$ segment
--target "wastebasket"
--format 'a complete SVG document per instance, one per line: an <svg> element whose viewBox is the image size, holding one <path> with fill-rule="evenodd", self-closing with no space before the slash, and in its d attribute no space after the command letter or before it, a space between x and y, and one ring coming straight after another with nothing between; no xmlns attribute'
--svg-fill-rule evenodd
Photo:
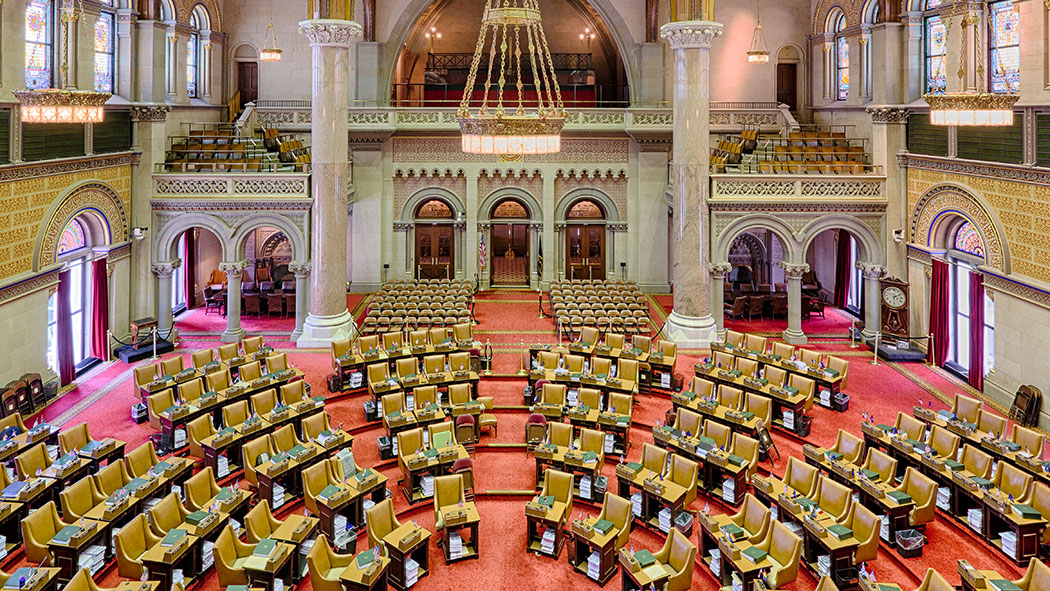
<svg viewBox="0 0 1050 591"><path fill-rule="evenodd" d="M906 558L912 558L921 556L925 538L918 530L912 529L904 529L896 533L896 543L900 556Z"/></svg>
<svg viewBox="0 0 1050 591"><path fill-rule="evenodd" d="M692 533L694 519L691 513L683 511L675 520L675 527L683 534L688 537L690 537Z"/></svg>

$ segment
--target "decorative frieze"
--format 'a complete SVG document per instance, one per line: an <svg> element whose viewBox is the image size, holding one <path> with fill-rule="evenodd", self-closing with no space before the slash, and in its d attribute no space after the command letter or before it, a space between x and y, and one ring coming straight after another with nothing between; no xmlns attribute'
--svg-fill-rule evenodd
<svg viewBox="0 0 1050 591"><path fill-rule="evenodd" d="M130 110L132 121L143 122L165 122L171 109L171 106L156 104L141 104L139 105L133 105Z"/></svg>
<svg viewBox="0 0 1050 591"><path fill-rule="evenodd" d="M349 21L325 19L316 19L299 22L299 33L306 36L312 46L330 46L346 48L362 38L363 32L361 25L355 22Z"/></svg>
<svg viewBox="0 0 1050 591"><path fill-rule="evenodd" d="M46 289L50 289L56 287L59 279L59 273L62 268L55 268L44 272L0 287L0 304L4 304L33 293Z"/></svg>
<svg viewBox="0 0 1050 591"><path fill-rule="evenodd" d="M903 168L925 170L979 177L985 177L997 179L1044 185L1050 185L1050 169L961 159L911 154L898 154L899 165Z"/></svg>
<svg viewBox="0 0 1050 591"><path fill-rule="evenodd" d="M660 38L667 40L672 49L710 48L715 38L721 35L724 27L720 23L707 21L680 21L667 23L661 27Z"/></svg>
<svg viewBox="0 0 1050 591"><path fill-rule="evenodd" d="M0 182L27 179L97 170L119 166L133 165L138 163L140 154L128 152L124 153L105 155L96 155L88 157L81 157L37 163L16 163L0 166ZM15 129L20 126L11 126Z"/></svg>
<svg viewBox="0 0 1050 591"><path fill-rule="evenodd" d="M901 124L906 123L911 111L907 109L892 107L875 107L866 109L874 123L880 123Z"/></svg>

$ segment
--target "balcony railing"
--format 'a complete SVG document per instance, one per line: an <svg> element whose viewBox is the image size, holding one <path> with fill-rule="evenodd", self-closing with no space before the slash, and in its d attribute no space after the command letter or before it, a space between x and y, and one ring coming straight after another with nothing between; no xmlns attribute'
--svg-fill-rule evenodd
<svg viewBox="0 0 1050 591"><path fill-rule="evenodd" d="M796 203L800 201L840 201L844 200L882 203L886 202L885 187L885 177L878 174L814 174L780 174L773 176L750 174L712 174L712 187L710 201L715 202L723 201L746 200L752 201L768 199L788 203Z"/></svg>
<svg viewBox="0 0 1050 591"><path fill-rule="evenodd" d="M153 178L153 197L160 199L182 198L205 199L220 199L255 200L272 198L284 201L310 199L310 174L300 172L247 174L231 172L195 172L191 173L154 173Z"/></svg>

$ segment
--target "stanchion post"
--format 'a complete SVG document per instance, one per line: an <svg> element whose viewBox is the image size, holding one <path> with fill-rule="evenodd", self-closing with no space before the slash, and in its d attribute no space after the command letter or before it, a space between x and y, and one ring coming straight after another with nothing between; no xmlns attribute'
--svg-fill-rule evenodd
<svg viewBox="0 0 1050 591"><path fill-rule="evenodd" d="M878 358L878 350L881 343L881 331L875 333L874 342L873 353L873 357L869 364L876 366L881 365Z"/></svg>
<svg viewBox="0 0 1050 591"><path fill-rule="evenodd" d="M528 375L525 367L525 356L524 341L525 340L521 339L520 344L520 362L518 374L520 376Z"/></svg>
<svg viewBox="0 0 1050 591"><path fill-rule="evenodd" d="M543 292L538 290L538 318L544 318L545 315L542 309Z"/></svg>
<svg viewBox="0 0 1050 591"><path fill-rule="evenodd" d="M935 364L935 356L936 354L934 344L935 346L935 338L932 332L928 336L927 351L927 355L925 361L926 365L931 366Z"/></svg>
<svg viewBox="0 0 1050 591"><path fill-rule="evenodd" d="M107 329L106 334L106 357L105 361L107 362L111 361L111 341L112 337L111 334L111 330Z"/></svg>
<svg viewBox="0 0 1050 591"><path fill-rule="evenodd" d="M858 347L856 336L856 324L855 320L851 320L850 331L850 348L854 349Z"/></svg>
<svg viewBox="0 0 1050 591"><path fill-rule="evenodd" d="M157 328L153 326L152 331L152 337L153 353L151 361L155 361L158 359L157 350Z"/></svg>

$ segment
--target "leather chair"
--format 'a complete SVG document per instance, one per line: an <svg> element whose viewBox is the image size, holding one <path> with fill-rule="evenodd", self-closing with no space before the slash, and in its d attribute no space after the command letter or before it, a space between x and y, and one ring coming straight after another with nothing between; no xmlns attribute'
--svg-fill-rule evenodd
<svg viewBox="0 0 1050 591"><path fill-rule="evenodd" d="M746 395L744 407L744 411L752 413L756 418L761 419L767 427L771 425L772 417L772 400L765 396L749 392Z"/></svg>
<svg viewBox="0 0 1050 591"><path fill-rule="evenodd" d="M778 589L795 581L797 577L802 547L802 540L779 521L774 521L766 538L756 546L766 552L772 565L767 574L767 583L770 589Z"/></svg>
<svg viewBox="0 0 1050 591"><path fill-rule="evenodd" d="M62 454L66 454L70 453L75 449L80 450L89 443L91 439L87 423L80 423L59 433L59 443Z"/></svg>
<svg viewBox="0 0 1050 591"><path fill-rule="evenodd" d="M599 338L598 330L594 327L590 326L586 326L581 329L580 333L579 342L585 346L589 346L597 343Z"/></svg>
<svg viewBox="0 0 1050 591"><path fill-rule="evenodd" d="M147 442L127 453L124 458L128 473L133 477L145 477L153 466L157 465L160 461L156 454L152 441Z"/></svg>
<svg viewBox="0 0 1050 591"><path fill-rule="evenodd" d="M62 515L65 520L72 522L83 517L96 505L103 502L106 498L97 490L94 480L91 476L85 476L71 485L63 488L59 494L62 507Z"/></svg>
<svg viewBox="0 0 1050 591"><path fill-rule="evenodd" d="M19 434L24 432L27 430L22 418L21 412L15 412L0 418L0 432L1 432L9 427L13 427L17 430Z"/></svg>
<svg viewBox="0 0 1050 591"><path fill-rule="evenodd" d="M277 406L278 401L276 389L271 388L251 396L251 406L254 413L259 416L263 416L271 412Z"/></svg>
<svg viewBox="0 0 1050 591"><path fill-rule="evenodd" d="M1014 503L1027 503L1032 490L1033 476L1027 472L1022 470L1007 462L999 462L997 471L993 480L993 486L997 488L1005 494L1012 496Z"/></svg>
<svg viewBox="0 0 1050 591"><path fill-rule="evenodd" d="M860 469L870 471L877 474L871 479L879 483L890 484L894 484L898 462L895 458L876 448L868 448L866 460Z"/></svg>
<svg viewBox="0 0 1050 591"><path fill-rule="evenodd" d="M700 414L679 406L675 422L675 428L684 433L688 433L694 436L702 432L703 426L703 420Z"/></svg>
<svg viewBox="0 0 1050 591"><path fill-rule="evenodd" d="M162 429L160 418L161 413L175 404L175 400L173 390L169 388L151 395L147 399L148 421L151 428L158 431Z"/></svg>
<svg viewBox="0 0 1050 591"><path fill-rule="evenodd" d="M607 520L613 523L613 530L616 534L615 550L619 550L628 542L632 524L632 508L631 501L622 497L606 491L601 512L597 520Z"/></svg>
<svg viewBox="0 0 1050 591"><path fill-rule="evenodd" d="M146 386L156 378L160 370L160 363L153 363L139 366L134 369L135 385L140 388Z"/></svg>
<svg viewBox="0 0 1050 591"><path fill-rule="evenodd" d="M478 418L478 430L479 434L486 429L490 429L493 436L497 436L498 426L498 419L493 412L494 404L494 398L490 396L478 397L478 400L482 405L483 411Z"/></svg>
<svg viewBox="0 0 1050 591"><path fill-rule="evenodd" d="M736 357L736 365L735 369L739 370L744 376L756 377L758 370L758 361L741 357Z"/></svg>
<svg viewBox="0 0 1050 591"><path fill-rule="evenodd" d="M668 475L671 481L685 488L685 494L683 497L683 506L687 506L695 500L697 496L697 483L699 467L697 463L682 456L676 454L672 454Z"/></svg>
<svg viewBox="0 0 1050 591"><path fill-rule="evenodd" d="M439 394L437 386L423 386L412 389L415 409L422 409L432 405L439 405Z"/></svg>
<svg viewBox="0 0 1050 591"><path fill-rule="evenodd" d="M916 591L955 591L955 587L950 583L938 572L932 568L928 568L922 582Z"/></svg>
<svg viewBox="0 0 1050 591"><path fill-rule="evenodd" d="M1020 445L1036 458L1041 459L1044 451L1046 436L1034 430L1015 424L1010 437L1010 441Z"/></svg>
<svg viewBox="0 0 1050 591"><path fill-rule="evenodd" d="M246 515L244 519L247 541L251 544L256 544L261 540L265 538L269 538L283 523L273 516L268 500L263 499L252 508Z"/></svg>
<svg viewBox="0 0 1050 591"><path fill-rule="evenodd" d="M628 359L621 359L619 363L617 376L622 380L628 382L633 382L637 384L639 375L639 364L637 361Z"/></svg>
<svg viewBox="0 0 1050 591"><path fill-rule="evenodd" d="M752 351L763 352L767 350L768 338L753 334L747 334L744 342L744 346L747 350Z"/></svg>
<svg viewBox="0 0 1050 591"><path fill-rule="evenodd" d="M879 535L881 528L881 522L875 514L860 503L852 503L849 510L841 523L852 530L854 536L859 542L853 556L853 565L858 566L862 563L873 561L877 558L879 545Z"/></svg>
<svg viewBox="0 0 1050 591"><path fill-rule="evenodd" d="M448 421L437 423L430 423L426 428L428 437L427 438L429 447L434 448L435 447L435 437L437 434L447 432L450 436L448 446L455 446L459 444L455 435L455 427L453 423Z"/></svg>
<svg viewBox="0 0 1050 591"><path fill-rule="evenodd" d="M403 347L403 340L400 332L387 332L382 335L382 343L384 349L398 348L399 349Z"/></svg>
<svg viewBox="0 0 1050 591"><path fill-rule="evenodd" d="M239 368L239 379L246 382L251 382L261 377L262 376L261 365L260 361L254 361L244 365Z"/></svg>
<svg viewBox="0 0 1050 591"><path fill-rule="evenodd" d="M571 424L559 422L548 423L548 433L550 443L560 447L567 448L571 445L574 439L573 432L573 428Z"/></svg>
<svg viewBox="0 0 1050 591"><path fill-rule="evenodd" d="M733 433L731 453L742 458L746 461L747 473L747 483L751 478L757 470L758 464L759 443L758 441L739 432Z"/></svg>
<svg viewBox="0 0 1050 591"><path fill-rule="evenodd" d="M390 424L390 417L396 413L401 413L406 411L403 392L394 392L382 396L380 400L384 426L389 434L391 429Z"/></svg>
<svg viewBox="0 0 1050 591"><path fill-rule="evenodd" d="M290 368L288 361L286 352L273 355L269 356L265 359L267 372L272 373Z"/></svg>
<svg viewBox="0 0 1050 591"><path fill-rule="evenodd" d="M245 479L253 489L259 486L257 468L256 467L266 461L276 453L271 443L270 436L265 434L257 437L242 446L242 461Z"/></svg>
<svg viewBox="0 0 1050 591"><path fill-rule="evenodd" d="M201 397L204 392L204 380L201 378L195 378L178 385L178 389L179 399L184 403L193 404Z"/></svg>
<svg viewBox="0 0 1050 591"><path fill-rule="evenodd" d="M565 405L567 388L565 384L556 384L548 382L542 386L540 401L548 404Z"/></svg>
<svg viewBox="0 0 1050 591"><path fill-rule="evenodd" d="M663 362L674 368L677 357L677 344L672 341L659 340L657 349L663 354Z"/></svg>
<svg viewBox="0 0 1050 591"><path fill-rule="evenodd" d="M830 450L842 454L842 458L846 463L857 465L861 461L864 456L864 439L842 429L838 429L835 445Z"/></svg>
<svg viewBox="0 0 1050 591"><path fill-rule="evenodd" d="M201 369L206 365L215 360L215 349L205 349L193 352L191 356L193 365L194 368Z"/></svg>
<svg viewBox="0 0 1050 591"><path fill-rule="evenodd" d="M606 333L605 338L605 345L612 349L623 349L625 341L624 335L616 333Z"/></svg>
<svg viewBox="0 0 1050 591"><path fill-rule="evenodd" d="M542 496L554 496L554 508L564 507L558 526L563 526L568 520L572 512L573 504L573 475L568 473L548 468L545 472L543 485L539 495Z"/></svg>
<svg viewBox="0 0 1050 591"><path fill-rule="evenodd" d="M95 582L87 568L80 568L62 590L64 591L117 591L117 587L111 588L105 588L101 587ZM185 591L181 582L173 585L171 591Z"/></svg>
<svg viewBox="0 0 1050 591"><path fill-rule="evenodd" d="M237 427L242 424L248 419L250 415L248 407L248 401L241 400L234 403L223 406L222 410L223 422L226 427Z"/></svg>
<svg viewBox="0 0 1050 591"><path fill-rule="evenodd" d="M919 472L912 467L907 467L901 484L895 489L910 495L915 505L909 516L909 523L913 528L933 521L936 515L936 507L937 483Z"/></svg>
<svg viewBox="0 0 1050 591"><path fill-rule="evenodd" d="M48 545L51 539L67 524L61 520L56 506L52 500L48 503L30 512L21 522L21 526L24 549L25 560L36 565L49 566L54 564L54 558L49 549Z"/></svg>
<svg viewBox="0 0 1050 591"><path fill-rule="evenodd" d="M703 427L703 435L714 440L716 445L719 449L726 450L730 449L732 434L732 428L715 421L705 419Z"/></svg>
<svg viewBox="0 0 1050 591"><path fill-rule="evenodd" d="M795 353L795 346L780 342L773 342L773 354L780 356L784 360L790 360Z"/></svg>
<svg viewBox="0 0 1050 591"><path fill-rule="evenodd" d="M218 349L219 361L225 362L238 357L240 355L239 346L237 343L230 343L228 344L219 346Z"/></svg>
<svg viewBox="0 0 1050 591"><path fill-rule="evenodd" d="M786 485L800 494L808 498L813 499L816 493L818 481L820 474L818 469L791 455L788 460L783 481Z"/></svg>
<svg viewBox="0 0 1050 591"><path fill-rule="evenodd" d="M725 342L736 347L743 346L746 342L746 335L742 333L735 331L731 330L727 330L725 337Z"/></svg>
<svg viewBox="0 0 1050 591"><path fill-rule="evenodd" d="M197 458L204 459L204 451L201 442L205 439L216 434L216 431L212 425L210 413L196 418L188 423L187 428L187 433L189 444L189 451L190 455Z"/></svg>
<svg viewBox="0 0 1050 591"><path fill-rule="evenodd" d="M225 368L220 370L210 373L205 377L206 387L208 391L220 392L229 388L232 383L232 377L229 368Z"/></svg>
<svg viewBox="0 0 1050 591"><path fill-rule="evenodd" d="M470 354L467 352L457 352L448 354L448 366L451 371L467 371L471 369L470 360Z"/></svg>
<svg viewBox="0 0 1050 591"><path fill-rule="evenodd" d="M987 412L982 410L979 414L977 425L977 430L983 433L992 434L999 436L1005 433L1007 425L1007 419L991 412Z"/></svg>
<svg viewBox="0 0 1050 591"><path fill-rule="evenodd" d="M131 479L123 462L115 461L109 463L106 467L102 468L93 476L96 488L103 497L107 498L119 489L128 484Z"/></svg>
<svg viewBox="0 0 1050 591"><path fill-rule="evenodd" d="M315 540L314 544L307 556L307 563L310 576L311 585L314 591L344 591L340 578L341 573L355 561L354 553L344 554L337 554L333 552L325 535L321 533Z"/></svg>
<svg viewBox="0 0 1050 591"><path fill-rule="evenodd" d="M300 440L296 434L292 424L287 424L270 434L272 444L272 448L275 454L282 452L287 452L296 446L311 447L309 443Z"/></svg>
<svg viewBox="0 0 1050 591"><path fill-rule="evenodd" d="M375 385L390 380L389 364L385 362L380 363L375 363L368 366L368 382L370 387L374 389Z"/></svg>
<svg viewBox="0 0 1050 591"><path fill-rule="evenodd" d="M968 444L963 444L959 460L964 466L964 470L976 476L988 479L990 478L993 465L992 457L988 454Z"/></svg>
<svg viewBox="0 0 1050 591"><path fill-rule="evenodd" d="M358 349L361 353L365 353L379 350L381 341L379 335L367 335L360 338L358 342Z"/></svg>
<svg viewBox="0 0 1050 591"><path fill-rule="evenodd" d="M423 446L423 428L416 428L397 433L398 453L398 464L401 469L404 480L410 480L410 472L408 466L408 457L417 453Z"/></svg>
<svg viewBox="0 0 1050 591"><path fill-rule="evenodd" d="M946 428L937 425L933 425L927 443L937 455L942 458L953 459L957 457L958 448L960 444L960 438Z"/></svg>
<svg viewBox="0 0 1050 591"><path fill-rule="evenodd" d="M162 537L153 534L150 530L148 522L145 514L140 513L123 527L113 534L119 576L135 580L140 579L145 571L141 558L146 551L161 541Z"/></svg>
<svg viewBox="0 0 1050 591"><path fill-rule="evenodd" d="M448 389L449 404L454 406L466 404L472 401L471 394L471 387L469 383L461 383L457 384L451 384Z"/></svg>
<svg viewBox="0 0 1050 591"><path fill-rule="evenodd" d="M245 564L252 555L255 547L242 542L238 539L231 526L227 525L218 536L213 546L214 563L219 585L224 588L233 585L248 585L249 581L244 568Z"/></svg>
<svg viewBox="0 0 1050 591"><path fill-rule="evenodd" d="M160 361L160 370L162 375L167 375L174 376L185 369L181 355L177 355Z"/></svg>
<svg viewBox="0 0 1050 591"><path fill-rule="evenodd" d="M591 373L594 375L598 375L609 376L612 371L611 367L612 363L611 359L607 358L596 357L592 359Z"/></svg>
<svg viewBox="0 0 1050 591"><path fill-rule="evenodd" d="M543 414L531 413L527 419L525 427L525 439L527 447L527 453L543 442L547 435L547 421Z"/></svg>
<svg viewBox="0 0 1050 591"><path fill-rule="evenodd" d="M813 366L819 365L822 360L822 355L818 352L806 349L799 348L798 351L801 360L808 365Z"/></svg>
<svg viewBox="0 0 1050 591"><path fill-rule="evenodd" d="M700 377L694 376L691 381L689 391L694 392L700 399L710 399L715 392L715 384L709 380Z"/></svg>
<svg viewBox="0 0 1050 591"><path fill-rule="evenodd" d="M783 386L787 384L789 376L787 371L781 368L770 365L765 365L764 376L769 382L771 384L779 386Z"/></svg>
<svg viewBox="0 0 1050 591"><path fill-rule="evenodd" d="M411 347L425 347L427 343L427 330L415 330L410 332L408 342Z"/></svg>
<svg viewBox="0 0 1050 591"><path fill-rule="evenodd" d="M799 393L806 397L805 405L804 407L807 412L812 410L815 391L816 390L815 383L812 379L798 374L792 373L788 379L788 385L798 389Z"/></svg>
<svg viewBox="0 0 1050 591"><path fill-rule="evenodd" d="M970 423L976 424L978 420L979 414L983 411L984 403L971 397L956 393L953 400L951 411L964 421Z"/></svg>
<svg viewBox="0 0 1050 591"><path fill-rule="evenodd" d="M816 591L840 591L839 589L830 576L825 575L821 577L815 590Z"/></svg>
<svg viewBox="0 0 1050 591"><path fill-rule="evenodd" d="M729 517L730 521L744 530L748 535L747 542L752 545L758 544L767 536L771 521L771 510L750 493L746 493L739 511Z"/></svg>
<svg viewBox="0 0 1050 591"><path fill-rule="evenodd" d="M584 370L584 362L585 360L583 356L572 354L567 354L565 357L565 368L571 373L582 373Z"/></svg>
<svg viewBox="0 0 1050 591"><path fill-rule="evenodd" d="M1036 556L1033 556L1030 560L1027 571L1021 579L1012 582L1023 591L1050 591L1050 567Z"/></svg>
<svg viewBox="0 0 1050 591"><path fill-rule="evenodd" d="M304 488L304 506L315 515L320 515L317 497L327 486L340 484L341 480L334 471L333 462L339 462L334 457L324 461L318 462L305 469L302 476Z"/></svg>
<svg viewBox="0 0 1050 591"><path fill-rule="evenodd" d="M657 474L663 474L666 466L669 453L667 450L648 443L643 444L642 454L640 462L643 470L650 470Z"/></svg>
<svg viewBox="0 0 1050 591"><path fill-rule="evenodd" d="M841 521L846 515L852 503L852 492L850 488L838 483L829 477L821 476L818 483L816 501L819 508L828 514L837 521Z"/></svg>
<svg viewBox="0 0 1050 591"><path fill-rule="evenodd" d="M241 344L245 355L252 355L264 347L262 336L255 336L253 337L247 337L242 339Z"/></svg>
<svg viewBox="0 0 1050 591"><path fill-rule="evenodd" d="M583 452L593 451L597 456L597 469L600 473L604 465L604 442L605 434L598 430L583 428L580 432L580 441L579 450Z"/></svg>
<svg viewBox="0 0 1050 591"><path fill-rule="evenodd" d="M1043 482L1037 482L1033 487L1031 497L1028 502L1034 508L1046 519L1050 519L1050 486ZM1050 527L1046 527L1043 531L1040 538L1041 544L1045 545L1050 544Z"/></svg>
<svg viewBox="0 0 1050 591"><path fill-rule="evenodd" d="M740 410L743 403L743 390L723 384L718 386L718 405L735 410Z"/></svg>
<svg viewBox="0 0 1050 591"><path fill-rule="evenodd" d="M538 360L542 368L548 370L552 370L557 369L560 359L559 354L547 351L540 351L538 355Z"/></svg>
<svg viewBox="0 0 1050 591"><path fill-rule="evenodd" d="M293 406L303 401L306 397L306 381L300 379L280 386L279 397L281 403L287 406Z"/></svg>
<svg viewBox="0 0 1050 591"><path fill-rule="evenodd" d="M849 362L841 358L829 355L827 367L829 369L837 371L841 377L841 380L839 384L839 390L844 392L848 385L848 378Z"/></svg>
<svg viewBox="0 0 1050 591"><path fill-rule="evenodd" d="M329 415L325 412L321 412L310 415L302 420L303 435L310 441L315 441L322 431L333 431L330 422Z"/></svg>
<svg viewBox="0 0 1050 591"><path fill-rule="evenodd" d="M697 550L696 546L689 541L688 537L683 534L676 528L672 528L662 549L652 554L658 563L670 566L674 573L668 579L664 587L664 591L685 591L690 589L693 570L695 566L695 557Z"/></svg>
<svg viewBox="0 0 1050 591"><path fill-rule="evenodd" d="M401 358L396 361L396 374L398 379L403 381L409 377L418 375L420 372L420 365L418 359L412 357L407 358ZM424 373L438 373L439 370L430 372L426 370L426 366L424 363L423 370Z"/></svg>
<svg viewBox="0 0 1050 591"><path fill-rule="evenodd" d="M925 423L913 417L902 412L898 412L897 418L895 424L895 428L899 430L905 437L917 441L923 441L926 427Z"/></svg>
<svg viewBox="0 0 1050 591"><path fill-rule="evenodd" d="M366 515L368 543L370 548L380 547L384 555L389 556L389 551L384 541L385 537L401 526L395 515L392 499L385 499L365 511Z"/></svg>
<svg viewBox="0 0 1050 591"><path fill-rule="evenodd" d="M46 446L42 445L35 445L15 458L16 472L19 480L28 480L36 476L38 470L42 471L46 469L51 465L51 461L46 451Z"/></svg>
<svg viewBox="0 0 1050 591"><path fill-rule="evenodd" d="M209 505L210 501L216 497L221 490L216 481L212 468L209 466L204 468L186 480L184 486L185 501L189 508L195 511L203 510Z"/></svg>
<svg viewBox="0 0 1050 591"><path fill-rule="evenodd" d="M609 398L609 411L621 415L632 416L633 412L633 396L629 394L617 393L610 393Z"/></svg>
<svg viewBox="0 0 1050 591"><path fill-rule="evenodd" d="M167 495L147 511L150 528L154 535L161 537L165 536L170 530L180 527L184 522L189 513L181 501L177 493L173 492Z"/></svg>
<svg viewBox="0 0 1050 591"><path fill-rule="evenodd" d="M435 527L438 532L445 528L444 515L447 511L455 509L466 502L462 476L458 474L439 476L434 479L434 492L433 503L435 515Z"/></svg>

